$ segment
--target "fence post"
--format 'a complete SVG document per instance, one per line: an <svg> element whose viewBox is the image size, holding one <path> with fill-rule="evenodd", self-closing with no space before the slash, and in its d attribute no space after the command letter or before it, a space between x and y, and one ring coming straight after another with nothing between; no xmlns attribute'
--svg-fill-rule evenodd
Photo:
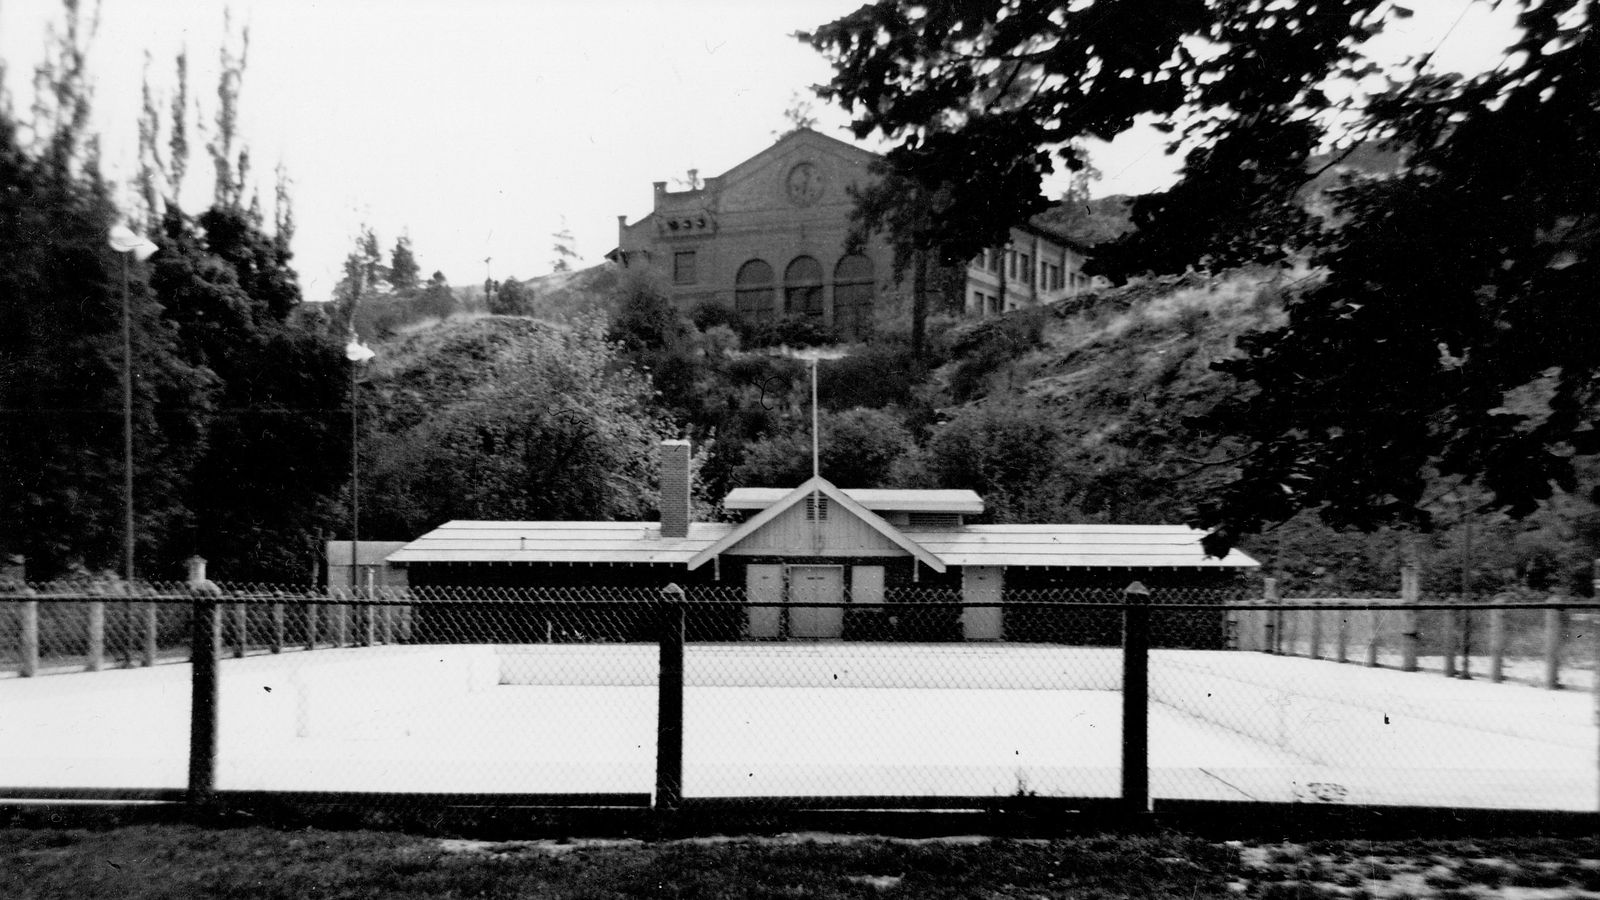
<svg viewBox="0 0 1600 900"><path fill-rule="evenodd" d="M1348 624L1349 614L1343 610L1337 610L1338 620L1336 632L1335 658L1338 663L1347 663L1348 656L1347 652L1348 646Z"/></svg>
<svg viewBox="0 0 1600 900"><path fill-rule="evenodd" d="M34 677L37 673L39 662L39 604L35 599L21 602L21 643L20 676L25 677Z"/></svg>
<svg viewBox="0 0 1600 900"><path fill-rule="evenodd" d="M248 640L248 604L244 602L232 603L234 618L234 631L235 645L233 654L236 659L245 657Z"/></svg>
<svg viewBox="0 0 1600 900"><path fill-rule="evenodd" d="M1318 660L1322 659L1322 641L1323 611L1318 609L1308 610L1310 620L1309 637L1310 645L1308 649L1309 658Z"/></svg>
<svg viewBox="0 0 1600 900"><path fill-rule="evenodd" d="M280 654L284 648L286 624L284 604L276 599L271 605L271 633L270 652L274 654Z"/></svg>
<svg viewBox="0 0 1600 900"><path fill-rule="evenodd" d="M160 604L153 600L145 604L144 615L144 628L142 654L142 662L144 667L152 667L156 664L159 651L159 636Z"/></svg>
<svg viewBox="0 0 1600 900"><path fill-rule="evenodd" d="M1413 607L1402 611L1401 671L1414 672L1418 670L1417 658L1420 640L1418 612ZM1411 607L1420 601L1420 582L1419 571L1416 566L1406 565L1401 570L1401 603Z"/></svg>
<svg viewBox="0 0 1600 900"><path fill-rule="evenodd" d="M1456 608L1443 610L1444 651L1442 661L1442 673L1444 677L1451 678L1457 676L1457 653L1461 646L1459 622Z"/></svg>
<svg viewBox="0 0 1600 900"><path fill-rule="evenodd" d="M305 650L316 650L320 612L319 604L313 602L305 604L306 626L306 637Z"/></svg>
<svg viewBox="0 0 1600 900"><path fill-rule="evenodd" d="M335 647L341 648L347 646L348 625L350 606L344 603L334 604L330 611L333 621L333 631L332 642Z"/></svg>
<svg viewBox="0 0 1600 900"><path fill-rule="evenodd" d="M1545 632L1544 687L1552 690L1561 689L1560 674L1560 665L1562 653L1562 628L1563 622L1562 609L1545 609Z"/></svg>
<svg viewBox="0 0 1600 900"><path fill-rule="evenodd" d="M192 616L192 665L190 753L188 779L188 801L193 804L205 804L214 795L217 745L218 658L221 652L221 622L217 600L210 596L197 596L194 601Z"/></svg>
<svg viewBox="0 0 1600 900"><path fill-rule="evenodd" d="M87 640L87 653L86 670L92 672L97 672L103 670L104 660L105 613L105 602L97 600L88 604Z"/></svg>
<svg viewBox="0 0 1600 900"><path fill-rule="evenodd" d="M685 612L683 602L686 593L677 584L668 584L662 591L660 610L657 753L656 782L656 807L659 811L677 809L682 798L683 703Z"/></svg>
<svg viewBox="0 0 1600 900"><path fill-rule="evenodd" d="M1264 612L1263 619L1264 640L1262 649L1267 653L1274 654L1278 652L1278 640L1282 614L1280 610L1274 609L1269 609ZM1268 577L1264 579L1263 604L1274 606L1279 603L1278 583L1276 578Z"/></svg>
<svg viewBox="0 0 1600 900"><path fill-rule="evenodd" d="M1381 636L1382 618L1382 611L1378 609L1371 609L1369 613L1370 632L1365 650L1364 666L1370 668L1377 666Z"/></svg>
<svg viewBox="0 0 1600 900"><path fill-rule="evenodd" d="M1122 749L1122 800L1128 813L1139 815L1149 812L1148 730L1150 599L1150 591L1141 583L1135 580L1124 589Z"/></svg>
<svg viewBox="0 0 1600 900"><path fill-rule="evenodd" d="M1503 666L1506 638L1506 611L1502 609L1493 609L1490 614L1490 627L1489 640L1490 648L1489 677L1492 682L1499 683L1504 682L1504 671Z"/></svg>

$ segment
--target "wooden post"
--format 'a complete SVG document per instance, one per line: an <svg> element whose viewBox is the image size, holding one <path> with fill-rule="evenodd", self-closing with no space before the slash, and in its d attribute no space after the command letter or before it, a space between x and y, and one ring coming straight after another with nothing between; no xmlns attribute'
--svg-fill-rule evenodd
<svg viewBox="0 0 1600 900"><path fill-rule="evenodd" d="M142 655L142 662L145 667L153 667L157 663L159 651L160 604L154 600L144 605L144 629Z"/></svg>
<svg viewBox="0 0 1600 900"><path fill-rule="evenodd" d="M1342 610L1337 611L1338 618L1335 642L1335 660L1339 663L1344 663L1348 661L1348 636L1349 614Z"/></svg>
<svg viewBox="0 0 1600 900"><path fill-rule="evenodd" d="M280 654L284 649L286 625L284 603L276 601L271 604L271 633L270 652L274 654Z"/></svg>
<svg viewBox="0 0 1600 900"><path fill-rule="evenodd" d="M1448 678L1457 676L1457 653L1460 646L1459 634L1458 613L1456 609L1448 609L1443 611L1444 650L1442 661L1443 675Z"/></svg>
<svg viewBox="0 0 1600 900"><path fill-rule="evenodd" d="M1310 620L1308 656L1313 659L1322 660L1322 634L1323 610L1308 610L1307 614Z"/></svg>
<svg viewBox="0 0 1600 900"><path fill-rule="evenodd" d="M1406 609L1401 612L1402 617L1401 650L1401 671L1414 672L1418 670L1418 652L1420 640L1418 615L1416 609ZM1413 606L1420 601L1420 580L1419 571L1416 566L1407 565L1402 568L1401 577L1401 602L1406 605Z"/></svg>
<svg viewBox="0 0 1600 900"><path fill-rule="evenodd" d="M1122 799L1128 813L1139 815L1149 813L1149 767L1148 748L1149 676L1148 661L1150 618L1149 604L1150 592L1141 582L1133 581L1124 590L1123 631L1122 778Z"/></svg>
<svg viewBox="0 0 1600 900"><path fill-rule="evenodd" d="M1264 637L1263 644L1263 650L1270 654L1278 653L1278 641L1281 628L1281 610L1270 609L1265 612L1263 619ZM1279 604L1278 583L1276 578L1269 577L1264 579L1263 603L1267 605L1274 605Z"/></svg>
<svg viewBox="0 0 1600 900"><path fill-rule="evenodd" d="M243 602L232 604L234 616L234 637L235 643L233 656L237 659L243 658L246 653L248 638L248 605Z"/></svg>
<svg viewBox="0 0 1600 900"><path fill-rule="evenodd" d="M104 667L105 602L96 600L88 603L87 640L87 652L86 670L92 672L100 672Z"/></svg>
<svg viewBox="0 0 1600 900"><path fill-rule="evenodd" d="M1556 609L1545 609L1545 636L1544 687L1552 690L1561 689L1560 672L1563 639L1562 630L1563 621L1562 610Z"/></svg>
<svg viewBox="0 0 1600 900"><path fill-rule="evenodd" d="M685 614L683 589L674 583L662 589L659 644L658 719L656 783L656 809L675 810L682 800L682 764Z"/></svg>
<svg viewBox="0 0 1600 900"><path fill-rule="evenodd" d="M1503 664L1506 640L1506 611L1502 609L1493 609L1490 614L1490 625L1489 642L1490 648L1489 677L1492 682L1499 683L1504 681L1504 673Z"/></svg>
<svg viewBox="0 0 1600 900"><path fill-rule="evenodd" d="M221 622L217 601L210 597L199 597L194 601L192 628L192 684L190 752L188 784L188 801L194 804L207 804L214 796L217 743L218 658L221 651Z"/></svg>
<svg viewBox="0 0 1600 900"><path fill-rule="evenodd" d="M1373 609L1369 611L1370 632L1365 651L1364 666L1370 668L1377 666L1381 639L1382 615L1382 610Z"/></svg>
<svg viewBox="0 0 1600 900"><path fill-rule="evenodd" d="M39 638L39 606L36 600L21 601L20 669L19 674L23 677L32 677L37 675L40 651Z"/></svg>

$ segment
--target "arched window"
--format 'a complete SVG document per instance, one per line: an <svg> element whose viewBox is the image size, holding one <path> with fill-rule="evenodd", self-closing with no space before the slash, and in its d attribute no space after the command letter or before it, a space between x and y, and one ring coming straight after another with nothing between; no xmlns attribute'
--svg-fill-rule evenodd
<svg viewBox="0 0 1600 900"><path fill-rule="evenodd" d="M872 326L874 290L872 261L864 255L855 254L843 257L838 263L834 272L834 329L842 336L852 339L863 338L869 334Z"/></svg>
<svg viewBox="0 0 1600 900"><path fill-rule="evenodd" d="M823 269L817 260L808 256L801 256L794 259L787 267L784 278L785 296L785 314L800 315L821 321L824 317L823 298Z"/></svg>
<svg viewBox="0 0 1600 900"><path fill-rule="evenodd" d="M752 259L741 266L736 275L735 296L735 308L740 315L754 321L765 321L774 318L774 301L775 297L774 270L767 262L757 259Z"/></svg>

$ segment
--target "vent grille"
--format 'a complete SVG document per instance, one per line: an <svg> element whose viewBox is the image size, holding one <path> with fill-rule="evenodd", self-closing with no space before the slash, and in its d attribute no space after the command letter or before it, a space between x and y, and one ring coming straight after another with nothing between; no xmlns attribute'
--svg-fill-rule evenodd
<svg viewBox="0 0 1600 900"><path fill-rule="evenodd" d="M807 497L806 505L808 521L827 521L828 517L829 497L814 494Z"/></svg>
<svg viewBox="0 0 1600 900"><path fill-rule="evenodd" d="M963 524L959 514L948 513L913 512L908 515L908 527L915 529L929 529L958 528Z"/></svg>

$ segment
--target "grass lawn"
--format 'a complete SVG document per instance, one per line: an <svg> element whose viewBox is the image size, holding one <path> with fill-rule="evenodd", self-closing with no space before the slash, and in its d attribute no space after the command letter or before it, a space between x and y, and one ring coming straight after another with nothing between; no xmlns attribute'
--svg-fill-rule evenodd
<svg viewBox="0 0 1600 900"><path fill-rule="evenodd" d="M697 840L652 843L624 840L482 842L365 831L283 830L260 827L216 828L165 824L94 829L0 828L0 896L8 900L200 897L292 898L593 898L626 897L788 898L902 897L1063 898L1229 897L1278 898L1600 898L1600 849L1592 839L1515 839L1472 841L1322 841L1303 845L1222 843L1175 835L1087 837L1048 841L957 839L916 841L826 836Z"/></svg>

